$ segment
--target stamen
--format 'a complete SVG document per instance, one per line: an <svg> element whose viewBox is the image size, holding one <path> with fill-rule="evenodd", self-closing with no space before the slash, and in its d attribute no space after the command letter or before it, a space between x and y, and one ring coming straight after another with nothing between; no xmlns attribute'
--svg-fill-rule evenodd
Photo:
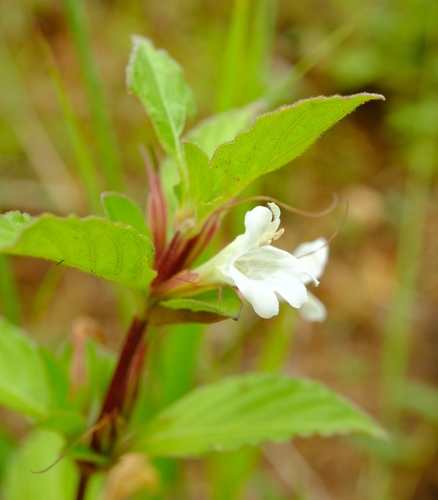
<svg viewBox="0 0 438 500"><path fill-rule="evenodd" d="M277 240L284 234L285 230L284 228L280 228L273 236L273 239L271 240L275 241Z"/></svg>

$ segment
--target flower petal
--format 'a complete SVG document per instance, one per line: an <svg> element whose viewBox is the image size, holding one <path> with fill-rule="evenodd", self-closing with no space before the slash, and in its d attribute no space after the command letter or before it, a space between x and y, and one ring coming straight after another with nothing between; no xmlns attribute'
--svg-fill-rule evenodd
<svg viewBox="0 0 438 500"><path fill-rule="evenodd" d="M299 308L307 301L307 290L304 284L297 277L289 275L285 273L277 273L274 277L263 280L265 284L270 286L275 291L281 295L285 301L287 301L292 307Z"/></svg>
<svg viewBox="0 0 438 500"><path fill-rule="evenodd" d="M325 238L319 238L312 242L304 243L298 246L292 254L297 257L304 271L317 279L323 274L328 259L329 249ZM308 278L303 280L305 284L310 283L312 280Z"/></svg>
<svg viewBox="0 0 438 500"><path fill-rule="evenodd" d="M268 319L278 314L279 310L279 301L274 291L267 286L261 281L250 280L243 274L235 268L231 266L230 269L230 274L233 279L235 284L242 294L251 304L258 315L264 319Z"/></svg>
<svg viewBox="0 0 438 500"><path fill-rule="evenodd" d="M262 206L259 206L246 213L245 218L245 226L246 230L244 236L244 250L245 252L254 247L258 246L259 240L263 239L263 236L267 230L272 220L272 213L270 209Z"/></svg>
<svg viewBox="0 0 438 500"><path fill-rule="evenodd" d="M315 322L322 322L326 319L327 313L326 309L324 305L316 296L309 292L308 293L308 299L299 310L301 316L308 321Z"/></svg>
<svg viewBox="0 0 438 500"><path fill-rule="evenodd" d="M255 248L238 257L233 264L250 279L263 279L271 277L278 271L286 271L289 273L305 273L306 269L302 268L299 260L295 257L287 252L271 246L263 246L265 247Z"/></svg>

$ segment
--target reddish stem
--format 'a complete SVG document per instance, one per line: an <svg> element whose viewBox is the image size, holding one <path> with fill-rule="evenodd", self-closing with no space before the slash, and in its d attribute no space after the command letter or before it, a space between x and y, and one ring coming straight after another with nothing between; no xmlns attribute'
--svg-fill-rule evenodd
<svg viewBox="0 0 438 500"><path fill-rule="evenodd" d="M131 366L137 350L141 342L147 321L135 317L126 336L118 362L104 400L98 422L106 417L119 414L123 406L128 388L128 382ZM91 448L95 451L100 453L102 446L100 439L101 433L97 432L92 437Z"/></svg>
<svg viewBox="0 0 438 500"><path fill-rule="evenodd" d="M88 482L91 475L94 471L93 465L83 462L79 462L80 476L79 482L76 495L76 500L84 500L86 492Z"/></svg>

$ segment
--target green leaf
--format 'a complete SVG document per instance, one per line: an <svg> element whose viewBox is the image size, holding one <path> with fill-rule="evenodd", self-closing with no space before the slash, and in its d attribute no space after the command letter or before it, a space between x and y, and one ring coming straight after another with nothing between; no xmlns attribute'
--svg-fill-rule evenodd
<svg viewBox="0 0 438 500"><path fill-rule="evenodd" d="M92 408L96 401L101 402L104 397L115 368L116 362L116 356L110 351L90 337L87 341L85 362L87 374L87 382L82 389L84 393L85 401L88 406Z"/></svg>
<svg viewBox="0 0 438 500"><path fill-rule="evenodd" d="M86 429L86 421L84 416L77 411L71 410L61 410L50 413L35 423L37 428L58 432L68 436L79 437Z"/></svg>
<svg viewBox="0 0 438 500"><path fill-rule="evenodd" d="M167 406L187 393L194 385L197 369L197 363L201 341L204 336L205 329L202 325L195 323L189 324L179 324L172 327L166 333L166 341L162 345L160 351L161 356L160 361L160 370L158 370L157 378L159 378L159 392L162 402L161 407Z"/></svg>
<svg viewBox="0 0 438 500"><path fill-rule="evenodd" d="M76 467L69 458L64 458L52 468L40 474L33 474L32 472L41 471L54 463L62 452L64 441L60 436L54 433L45 431L33 431L24 441L17 450L13 452L6 468L3 495L4 500L73 500L75 496L75 489L78 478L78 473Z"/></svg>
<svg viewBox="0 0 438 500"><path fill-rule="evenodd" d="M17 327L0 318L0 403L7 407L35 418L43 417L49 409L51 398L44 367L36 347L32 341Z"/></svg>
<svg viewBox="0 0 438 500"><path fill-rule="evenodd" d="M71 407L71 403L69 399L71 389L69 382L68 365L64 364L50 351L40 346L39 345L38 351L42 364L45 370L46 377L51 395L51 399L50 408L58 410L63 409L67 409Z"/></svg>
<svg viewBox="0 0 438 500"><path fill-rule="evenodd" d="M210 163L210 167L217 170L219 175L213 174L215 184L209 187L209 205L204 211L205 216L230 199L236 196L244 189L262 175L276 170L300 155L325 131L361 104L374 99L384 99L380 95L363 93L350 96L321 97L300 101L293 105L283 107L276 111L260 116L251 128L238 134L234 140L218 147ZM206 202L204 193L200 199L191 199L194 204ZM204 176L198 181L205 185ZM189 179L194 178L189 172ZM212 176L207 171L206 176Z"/></svg>
<svg viewBox="0 0 438 500"><path fill-rule="evenodd" d="M261 112L262 108L261 104L257 102L244 107L213 115L200 122L197 126L186 133L184 139L197 145L207 154L208 158L211 158L216 149L223 143L233 140L238 132L248 128L254 120L257 114Z"/></svg>
<svg viewBox="0 0 438 500"><path fill-rule="evenodd" d="M196 127L187 133L183 143L188 181L188 194L185 198L182 192L184 188L183 183L179 184L175 190L181 206L183 199L188 199L189 204L182 209L184 214L195 214L196 219L202 221L211 211L211 203L217 195L217 190L222 181L220 172L210 166L209 159L220 144L233 139L238 132L249 127L262 107L260 103L254 103L245 107L217 114L203 121Z"/></svg>
<svg viewBox="0 0 438 500"><path fill-rule="evenodd" d="M20 218L16 213L0 216L0 244L2 253L43 258L67 265L120 284L141 290L145 290L156 274L151 268L153 253L153 246L149 239L140 234L136 230L119 223L113 223L97 217L80 219L73 215L65 219L49 215L45 215L31 222L25 217Z"/></svg>
<svg viewBox="0 0 438 500"><path fill-rule="evenodd" d="M210 167L207 155L195 144L184 141L184 149L189 181L189 194L187 198L191 201L191 209L197 216L197 220L202 220L204 214L209 212L208 206L215 196L217 189L217 185L221 183L221 179L219 171ZM180 186L176 187L175 191L181 203L183 197L180 191Z"/></svg>
<svg viewBox="0 0 438 500"><path fill-rule="evenodd" d="M12 211L0 216L0 247L10 245L15 241L17 235L22 228L30 224L34 219L29 215L25 213L21 213L17 211Z"/></svg>
<svg viewBox="0 0 438 500"><path fill-rule="evenodd" d="M115 465L114 464L111 457L99 454L91 450L87 446L80 443L68 452L68 458L77 461L81 461L93 463L97 465L103 466L102 468L109 469L111 465ZM87 494L87 498L98 498L91 496L91 497Z"/></svg>
<svg viewBox="0 0 438 500"><path fill-rule="evenodd" d="M8 457L16 445L15 440L9 432L0 427L0 484L3 484L3 479L4 471Z"/></svg>
<svg viewBox="0 0 438 500"><path fill-rule="evenodd" d="M43 417L38 419L36 423L37 428L56 431L68 436L76 437L82 434L86 428L86 421L84 417L77 407L77 402L72 396L72 389L69 382L69 363L64 363L60 360L51 352L46 349L39 347L38 352L41 360L44 367L49 391L51 396L50 405L50 410Z"/></svg>
<svg viewBox="0 0 438 500"><path fill-rule="evenodd" d="M139 97L151 119L158 137L167 154L181 161L181 152L179 138L183 130L187 113L193 113L194 105L191 92L184 79L182 70L178 63L171 58L164 50L156 50L151 41L139 36L132 36L133 48L127 70L127 83L129 90Z"/></svg>
<svg viewBox="0 0 438 500"><path fill-rule="evenodd" d="M218 290L211 290L189 297L176 298L163 301L149 311L149 319L152 324L157 325L176 323L212 323L226 319L238 320L240 314L242 303L234 290L228 287Z"/></svg>
<svg viewBox="0 0 438 500"><path fill-rule="evenodd" d="M278 442L290 439L295 436L306 436L317 433L324 436L355 432L384 438L385 433L371 418L334 392L317 383L300 379L293 379L282 375L263 373L255 373L235 377L197 389L161 412L148 423L138 430L133 446L135 450L154 455L189 456L197 456L213 450L225 450L234 449L247 444L256 445L267 440Z"/></svg>
<svg viewBox="0 0 438 500"><path fill-rule="evenodd" d="M151 233L147 225L143 214L137 204L124 195L113 192L102 193L101 197L107 218L112 222L119 222L132 227L145 236L152 240Z"/></svg>

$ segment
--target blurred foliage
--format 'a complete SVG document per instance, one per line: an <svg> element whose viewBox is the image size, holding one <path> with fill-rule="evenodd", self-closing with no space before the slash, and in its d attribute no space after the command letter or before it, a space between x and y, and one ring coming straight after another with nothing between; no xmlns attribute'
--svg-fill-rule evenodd
<svg viewBox="0 0 438 500"><path fill-rule="evenodd" d="M158 465L168 486L159 498L270 499L363 499L432 500L437 494L438 429L436 415L438 341L436 336L438 288L437 190L436 179L438 132L438 3L434 0L391 0L356 2L341 0L310 0L306 2L240 0L220 2L194 0L144 1L99 0L76 2L85 15L74 25L74 2L49 0L2 0L0 7L0 211L21 210L34 215L49 211L60 215L92 213L96 191L123 184L116 171L112 180L107 176L112 168L121 168L125 193L143 205L147 186L138 144L156 147L154 133L135 97L126 92L124 73L133 32L150 37L180 62L197 99L198 118L252 101L266 93L268 102L281 104L312 96L365 91L385 94L387 102L371 102L328 132L316 145L288 167L258 182L257 191L306 210L319 210L330 204L331 192L350 197L348 220L331 245L330 263L317 293L328 307L328 320L322 325L304 324L288 309L269 321L258 320L247 307L238 323L225 322L208 328L203 334L184 325L178 332L157 333L151 361L160 375L152 384L151 407L159 408L199 382L217 380L224 375L257 368L285 371L321 380L378 416L396 437L383 447L373 442L311 439L263 449L261 453L246 449L183 464L162 460ZM14 322L23 324L43 345L62 349L71 335L70 326L78 316L91 316L100 324L106 343L117 347L131 304L108 284L70 270L54 278L49 264L28 259L1 261L1 312ZM284 246L293 249L298 241L329 235L339 227L344 211L342 205L320 220L284 214ZM26 432L26 424L2 411L1 461ZM216 243L218 248L242 231L240 214L248 209L247 205L232 210ZM78 164L88 163L96 176L85 179ZM105 159L104 137L111 137L111 155ZM20 460L26 448L19 448L8 460ZM88 54L77 46L90 38ZM189 337L185 345L176 333Z"/></svg>

